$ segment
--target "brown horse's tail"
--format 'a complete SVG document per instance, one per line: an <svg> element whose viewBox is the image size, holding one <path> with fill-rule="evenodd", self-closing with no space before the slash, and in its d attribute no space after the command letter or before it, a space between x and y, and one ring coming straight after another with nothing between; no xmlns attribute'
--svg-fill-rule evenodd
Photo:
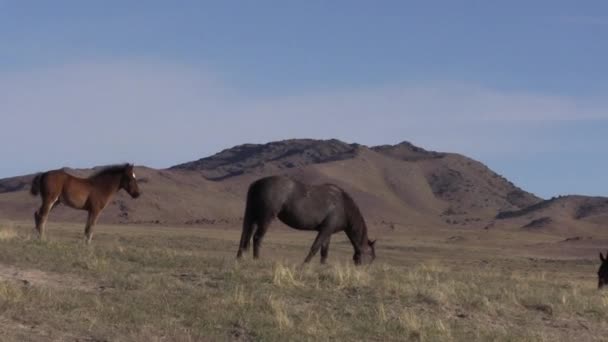
<svg viewBox="0 0 608 342"><path fill-rule="evenodd" d="M32 181L30 190L30 194L34 196L38 196L40 194L40 190L42 181L42 178L43 174L37 174Z"/></svg>

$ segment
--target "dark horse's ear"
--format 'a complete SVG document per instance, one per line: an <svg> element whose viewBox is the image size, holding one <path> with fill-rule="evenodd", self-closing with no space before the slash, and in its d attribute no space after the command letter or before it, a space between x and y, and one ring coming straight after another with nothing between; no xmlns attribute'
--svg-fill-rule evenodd
<svg viewBox="0 0 608 342"><path fill-rule="evenodd" d="M606 260L601 252L599 253L600 259L602 262L606 262L604 261Z"/></svg>

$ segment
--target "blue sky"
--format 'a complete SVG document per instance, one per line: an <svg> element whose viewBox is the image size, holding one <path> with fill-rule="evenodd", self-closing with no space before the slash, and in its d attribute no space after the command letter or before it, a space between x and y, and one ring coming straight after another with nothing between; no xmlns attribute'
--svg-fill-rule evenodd
<svg viewBox="0 0 608 342"><path fill-rule="evenodd" d="M605 180L608 121L608 3L601 1L417 1L54 1L0 0L0 154L6 156L0 167L0 178L64 166L81 167L127 161L159 168L194 159L237 144L299 137L334 138L371 145L409 141L429 149L462 153L480 160L521 187L545 197L562 194L608 195L608 184Z"/></svg>

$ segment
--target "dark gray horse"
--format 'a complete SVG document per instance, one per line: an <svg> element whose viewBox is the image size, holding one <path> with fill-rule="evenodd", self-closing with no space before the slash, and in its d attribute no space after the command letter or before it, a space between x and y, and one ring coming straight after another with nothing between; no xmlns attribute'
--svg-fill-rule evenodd
<svg viewBox="0 0 608 342"><path fill-rule="evenodd" d="M598 289L601 289L603 286L608 285L608 252L605 258L601 253L599 254L600 258L601 262L602 262L599 269L598 270Z"/></svg>
<svg viewBox="0 0 608 342"><path fill-rule="evenodd" d="M248 191L242 233L237 258L241 258L244 251L247 251L253 233L253 254L256 260L259 256L261 243L271 221L277 217L288 226L300 230L314 230L318 232L317 236L304 262L309 262L321 248L321 264L326 262L331 235L340 231L344 231L352 244L355 252L353 258L355 264L370 263L375 259L374 241L368 240L366 223L358 207L352 198L342 189L336 185L328 184L311 186L284 176L273 176L260 179L251 184Z"/></svg>

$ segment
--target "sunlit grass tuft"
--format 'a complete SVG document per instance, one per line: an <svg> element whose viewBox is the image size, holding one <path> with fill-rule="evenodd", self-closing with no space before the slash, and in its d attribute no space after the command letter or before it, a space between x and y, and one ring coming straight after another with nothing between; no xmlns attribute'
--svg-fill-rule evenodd
<svg viewBox="0 0 608 342"><path fill-rule="evenodd" d="M0 241L12 240L18 236L18 232L17 231L12 224L8 223L5 224L1 225L0 226Z"/></svg>
<svg viewBox="0 0 608 342"><path fill-rule="evenodd" d="M293 327L293 323L290 317L289 317L287 305L284 300L276 297L277 296L270 295L268 299L268 303L273 313L275 322L280 330L288 329Z"/></svg>

